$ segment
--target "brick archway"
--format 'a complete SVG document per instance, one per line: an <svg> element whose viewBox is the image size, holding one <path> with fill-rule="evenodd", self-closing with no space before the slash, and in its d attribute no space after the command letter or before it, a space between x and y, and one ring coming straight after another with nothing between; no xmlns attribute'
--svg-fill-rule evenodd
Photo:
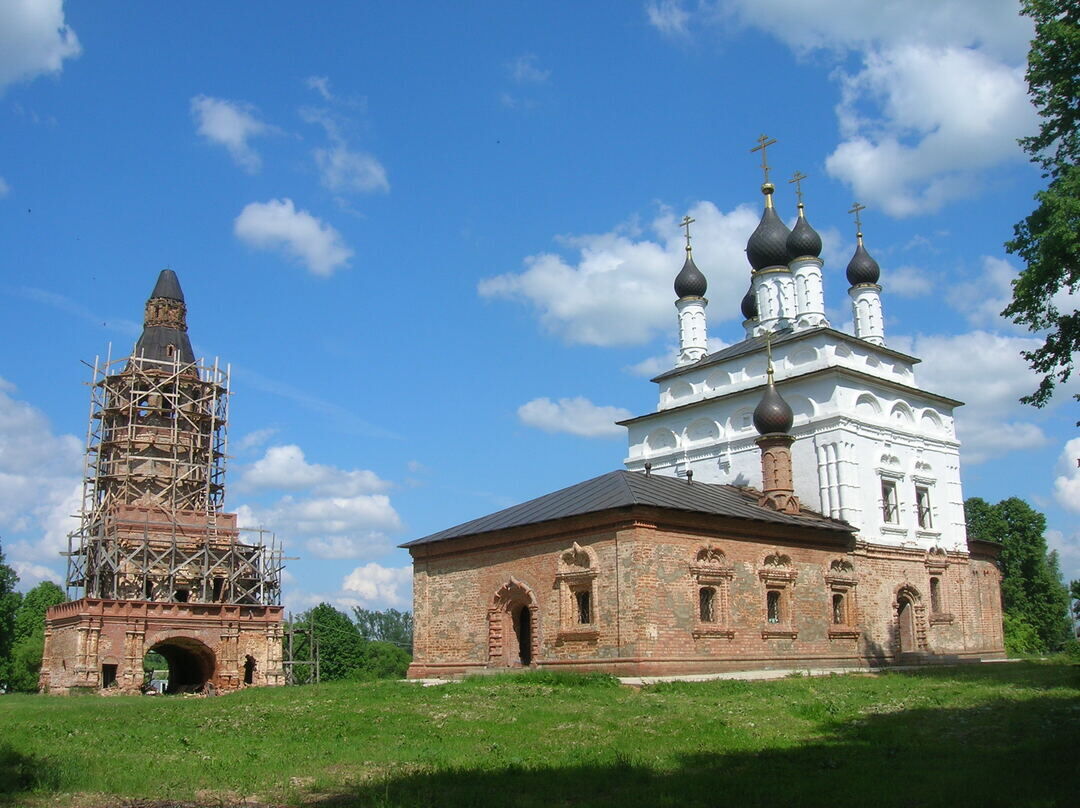
<svg viewBox="0 0 1080 808"><path fill-rule="evenodd" d="M146 651L160 653L167 661L169 668L169 679L168 692L194 691L202 689L208 683L212 682L218 666L214 652L202 642L194 638L182 636L173 636L156 642Z"/></svg>
<svg viewBox="0 0 1080 808"><path fill-rule="evenodd" d="M537 599L529 586L512 577L495 592L488 610L489 636L489 667L528 667L536 662L539 652L539 611Z"/></svg>

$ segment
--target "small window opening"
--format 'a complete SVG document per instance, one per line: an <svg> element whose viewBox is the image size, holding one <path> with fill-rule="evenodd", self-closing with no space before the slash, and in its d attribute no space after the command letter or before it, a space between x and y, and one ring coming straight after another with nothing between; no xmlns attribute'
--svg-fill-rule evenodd
<svg viewBox="0 0 1080 808"><path fill-rule="evenodd" d="M189 601L190 593L189 589L177 589L174 593L174 602L186 603Z"/></svg>
<svg viewBox="0 0 1080 808"><path fill-rule="evenodd" d="M575 592L578 622L581 624L589 624L592 622L591 615L591 592L585 590Z"/></svg>
<svg viewBox="0 0 1080 808"><path fill-rule="evenodd" d="M941 603L940 580L938 577L930 577L930 584L931 611L936 614L941 613Z"/></svg>
<svg viewBox="0 0 1080 808"><path fill-rule="evenodd" d="M212 600L216 602L221 602L224 589L225 579L223 578L214 578L213 581Z"/></svg>
<svg viewBox="0 0 1080 808"><path fill-rule="evenodd" d="M166 352L168 357L171 358L175 355L175 346L170 344L166 346Z"/></svg>
<svg viewBox="0 0 1080 808"><path fill-rule="evenodd" d="M252 685L254 681L254 673L256 669L256 663L254 659L251 655L247 655L244 665L244 684L248 685Z"/></svg>
<svg viewBox="0 0 1080 808"><path fill-rule="evenodd" d="M897 491L895 482L891 480L883 480L881 489L882 493L882 510L884 522L894 524L899 522L897 499Z"/></svg>
<svg viewBox="0 0 1080 808"><path fill-rule="evenodd" d="M149 601L153 599L153 581L147 580L144 586L144 594L145 600Z"/></svg>
<svg viewBox="0 0 1080 808"><path fill-rule="evenodd" d="M699 589L699 617L702 622L715 622L716 618L715 607L716 603L716 590L712 587L703 587Z"/></svg>
<svg viewBox="0 0 1080 808"><path fill-rule="evenodd" d="M103 664L101 670L101 688L107 688L112 686L116 683L117 675L117 670L118 666L115 664Z"/></svg>
<svg viewBox="0 0 1080 808"><path fill-rule="evenodd" d="M767 594L767 619L769 623L779 623L780 619L781 593L777 590L770 590Z"/></svg>
<svg viewBox="0 0 1080 808"><path fill-rule="evenodd" d="M915 490L916 496L917 513L918 527L925 529L932 529L932 519L929 494L928 488L921 486L917 486Z"/></svg>
<svg viewBox="0 0 1080 808"><path fill-rule="evenodd" d="M834 593L832 597L832 620L834 624L841 625L845 623L845 599L843 593Z"/></svg>

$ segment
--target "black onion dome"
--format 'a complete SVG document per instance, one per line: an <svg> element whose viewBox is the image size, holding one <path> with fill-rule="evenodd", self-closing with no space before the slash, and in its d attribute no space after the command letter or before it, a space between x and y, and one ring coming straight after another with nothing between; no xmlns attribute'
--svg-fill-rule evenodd
<svg viewBox="0 0 1080 808"><path fill-rule="evenodd" d="M696 266L688 249L685 262L674 283L674 289L679 298L694 297L703 297L707 289L707 279Z"/></svg>
<svg viewBox="0 0 1080 808"><path fill-rule="evenodd" d="M796 223L787 239L786 244L789 260L794 260L803 257L819 258L822 248L822 241L820 236L809 224L801 211Z"/></svg>
<svg viewBox="0 0 1080 808"><path fill-rule="evenodd" d="M744 296L741 303L741 310L745 320L751 320L758 318L758 310L756 296L754 292L752 284Z"/></svg>
<svg viewBox="0 0 1080 808"><path fill-rule="evenodd" d="M753 416L754 426L761 435L775 433L788 433L793 423L793 413L790 407L775 388L770 369L769 380L764 394L754 411Z"/></svg>
<svg viewBox="0 0 1080 808"><path fill-rule="evenodd" d="M749 262L755 271L774 266L786 266L788 262L787 240L790 232L770 205L766 207L758 226L747 242L746 251Z"/></svg>
<svg viewBox="0 0 1080 808"><path fill-rule="evenodd" d="M849 283L853 286L861 284L877 284L880 277L880 268L878 264L865 249L860 240L855 252L847 267L846 273Z"/></svg>
<svg viewBox="0 0 1080 808"><path fill-rule="evenodd" d="M164 269L160 273L150 298L164 298L184 302L184 297L177 277L174 271L170 269Z"/></svg>

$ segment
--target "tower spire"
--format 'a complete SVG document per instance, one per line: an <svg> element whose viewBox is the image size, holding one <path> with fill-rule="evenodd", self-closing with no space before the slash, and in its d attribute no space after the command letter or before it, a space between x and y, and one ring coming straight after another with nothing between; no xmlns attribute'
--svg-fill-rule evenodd
<svg viewBox="0 0 1080 808"><path fill-rule="evenodd" d="M705 312L707 301L704 296L707 290L707 280L694 263L691 244L690 225L696 221L687 214L679 225L685 229L686 244L685 248L686 256L684 263L674 282L674 290L678 297L676 305L678 311L680 338L680 350L677 365L685 365L696 361L707 353L707 336Z"/></svg>
<svg viewBox="0 0 1080 808"><path fill-rule="evenodd" d="M880 278L880 267L865 249L860 214L866 207L856 202L849 212L855 216L857 243L856 249L847 267L846 275L850 284L849 295L852 299L853 315L856 336L873 344L885 345L882 306L880 297L881 287L878 283Z"/></svg>

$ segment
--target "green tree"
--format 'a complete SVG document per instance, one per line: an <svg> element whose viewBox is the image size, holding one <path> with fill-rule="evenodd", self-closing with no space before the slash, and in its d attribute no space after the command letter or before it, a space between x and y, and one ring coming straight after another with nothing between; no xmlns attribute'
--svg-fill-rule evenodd
<svg viewBox="0 0 1080 808"><path fill-rule="evenodd" d="M10 675L11 653L14 640L15 615L22 597L14 588L18 581L18 576L12 568L5 563L2 545L0 545L0 690L7 685Z"/></svg>
<svg viewBox="0 0 1080 808"><path fill-rule="evenodd" d="M380 611L367 610L354 606L355 621L361 634L366 640L387 642L403 648L411 654L413 634L413 619L410 612L404 612L391 608Z"/></svg>
<svg viewBox="0 0 1080 808"><path fill-rule="evenodd" d="M1026 265L1013 285L1013 299L1001 314L1045 336L1042 347L1022 353L1034 370L1043 375L1037 389L1020 400L1041 407L1049 401L1057 383L1064 383L1071 375L1075 355L1080 349L1080 313L1076 310L1061 312L1053 300L1063 289L1074 293L1080 283L1080 105L1080 5L1073 0L1024 0L1021 11L1035 22L1035 36L1030 45L1026 77L1030 95L1041 116L1039 134L1020 140L1021 146L1042 169L1049 184L1035 196L1038 206L1026 219L1015 226L1013 239L1005 244L1007 250L1020 256Z"/></svg>
<svg viewBox="0 0 1080 808"><path fill-rule="evenodd" d="M45 581L36 586L23 596L14 616L14 641L11 651L8 676L10 689L30 692L37 691L44 646L45 613L49 607L67 601L63 590L53 582Z"/></svg>
<svg viewBox="0 0 1080 808"><path fill-rule="evenodd" d="M1062 583L1057 554L1048 552L1044 534L1046 527L1045 516L1018 498L1010 498L993 505L978 497L965 500L965 513L969 537L1001 543L1002 597L1005 614L1006 646L1011 653L1032 653L1030 632L1034 632L1038 645L1036 652L1057 651L1070 635L1068 620L1068 591Z"/></svg>
<svg viewBox="0 0 1080 808"><path fill-rule="evenodd" d="M1070 598L1072 602L1071 612L1073 617L1074 623L1080 623L1080 579L1075 579L1070 582L1069 589Z"/></svg>
<svg viewBox="0 0 1080 808"><path fill-rule="evenodd" d="M361 667L365 642L356 626L345 614L326 603L322 603L312 609L298 616L295 621L297 625L308 624L312 626L318 652L320 679L326 681L349 678L352 673ZM294 655L299 659L306 659L308 654L307 639L299 636L298 641L294 646ZM304 673L298 669L298 679L304 680Z"/></svg>

